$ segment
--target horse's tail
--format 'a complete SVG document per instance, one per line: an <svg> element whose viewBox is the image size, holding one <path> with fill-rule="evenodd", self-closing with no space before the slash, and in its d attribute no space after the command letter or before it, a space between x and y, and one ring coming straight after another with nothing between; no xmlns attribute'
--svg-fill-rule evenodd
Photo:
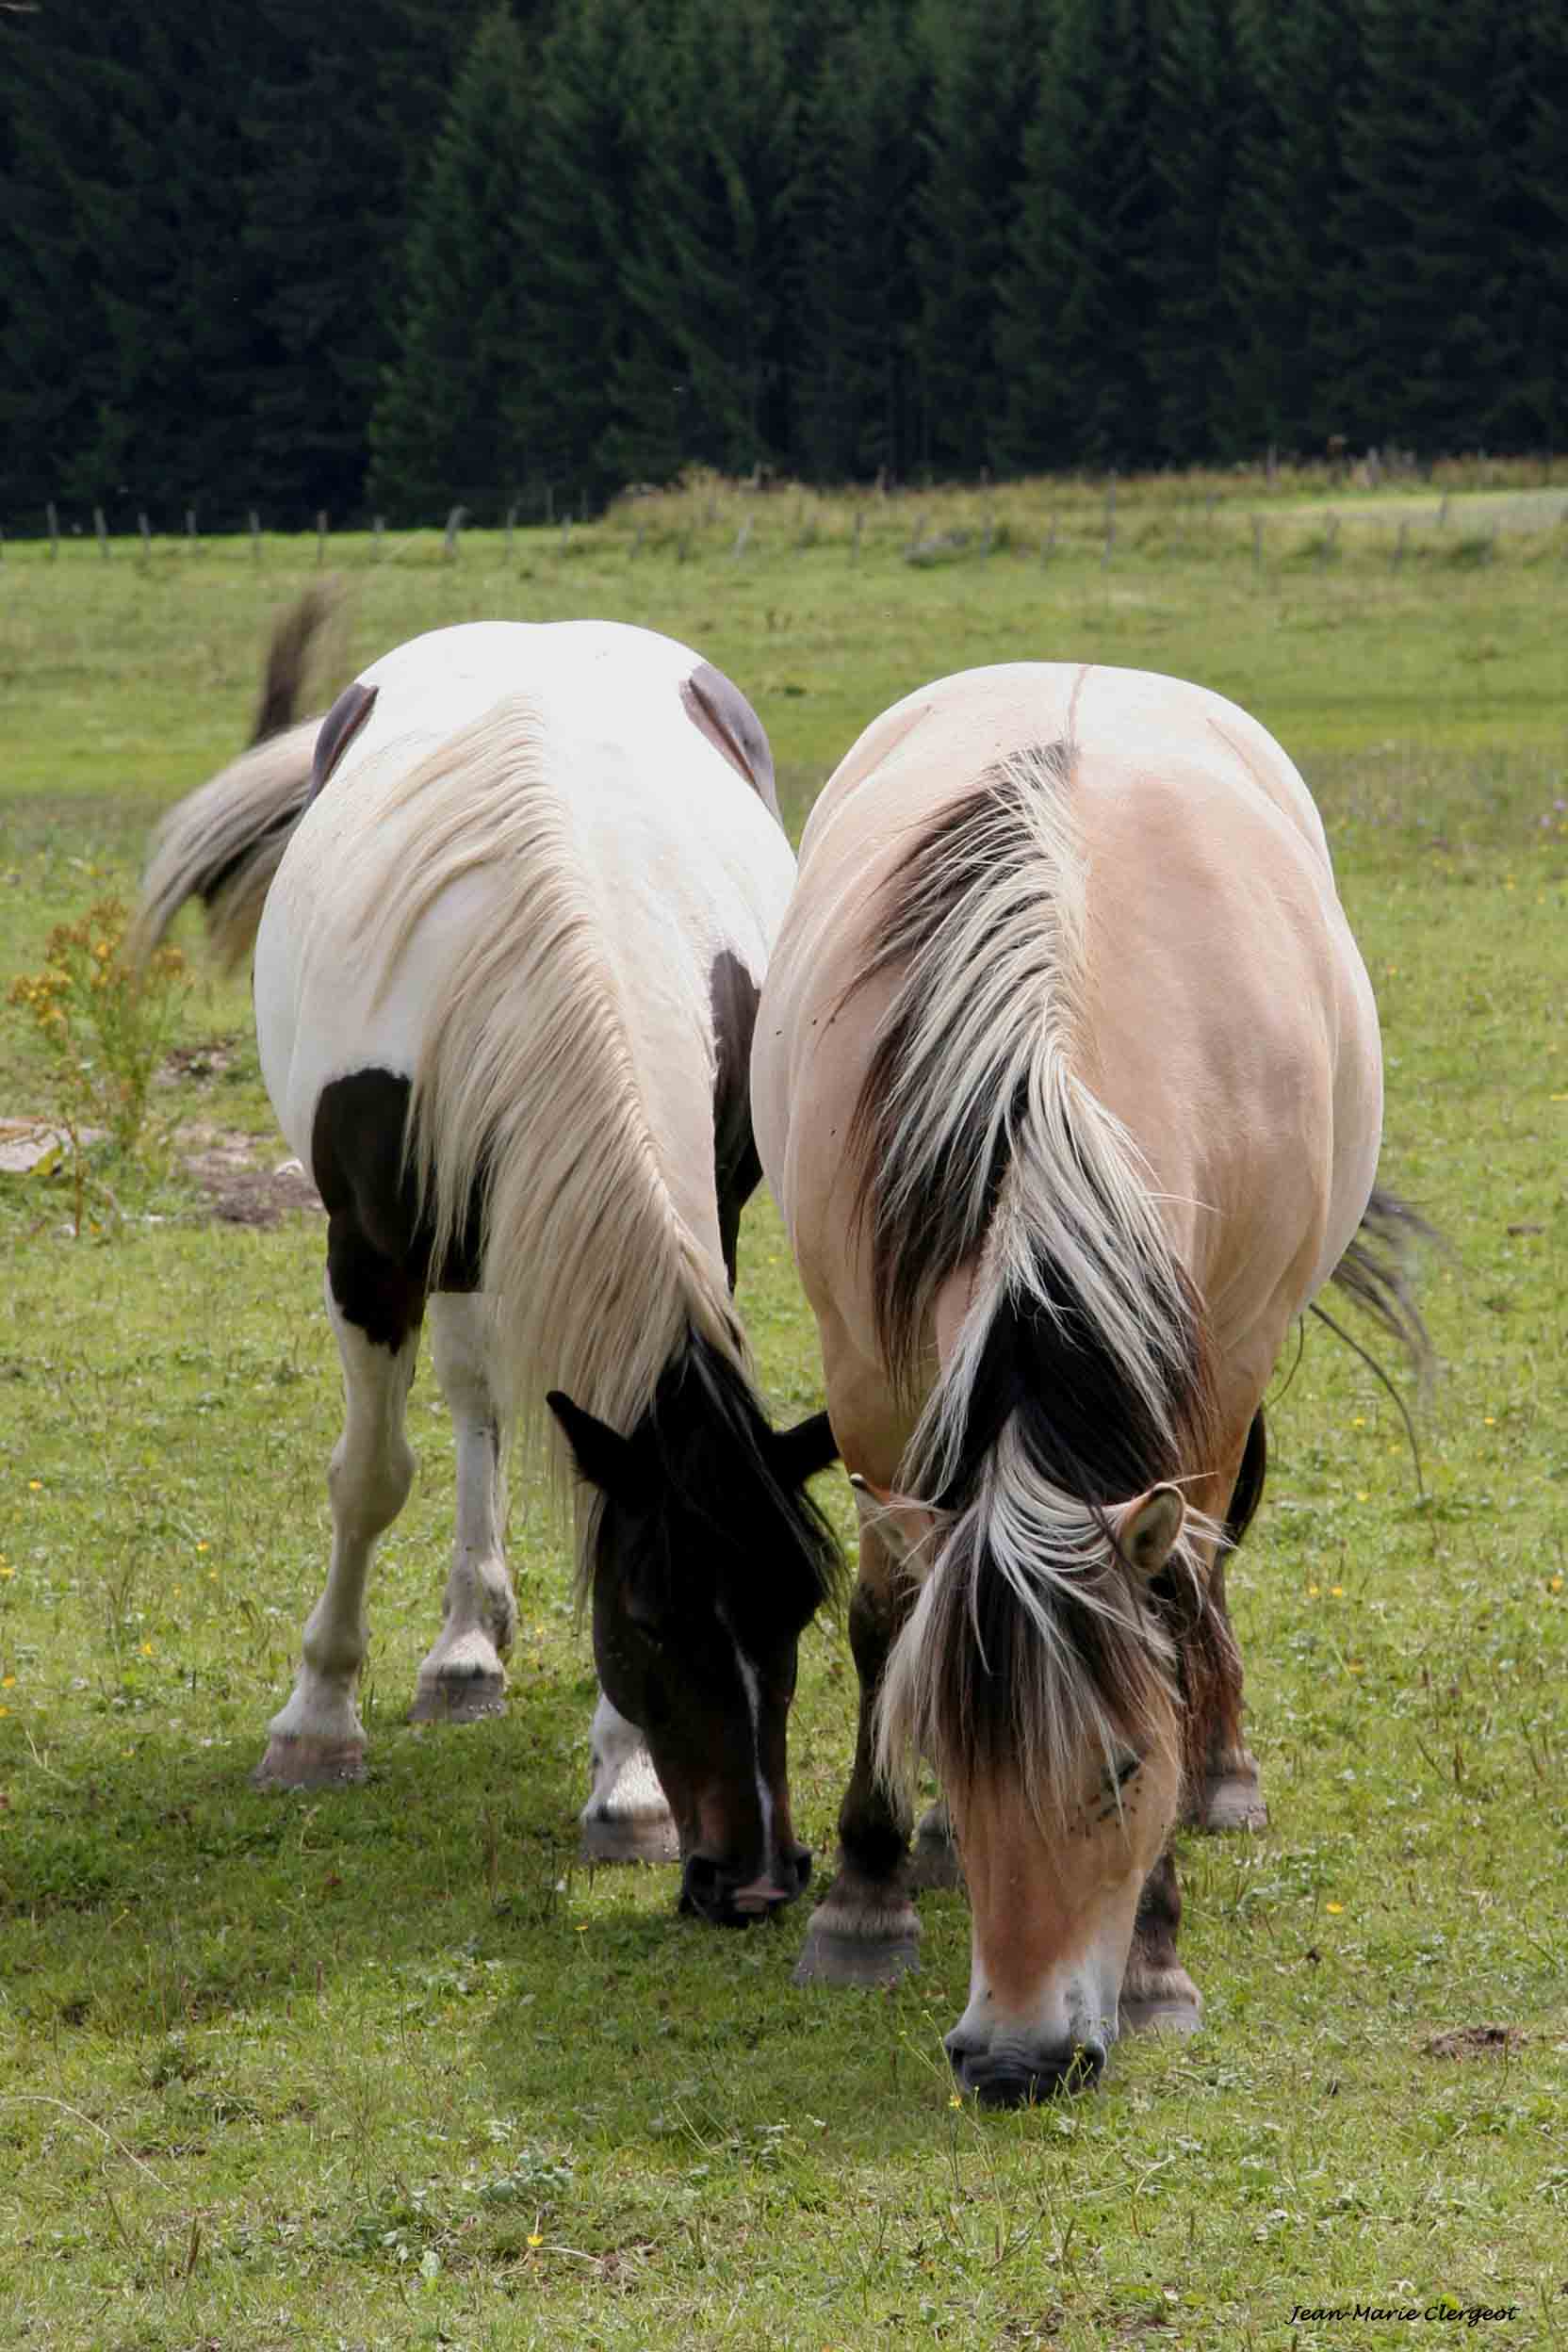
<svg viewBox="0 0 1568 2352"><path fill-rule="evenodd" d="M1399 1346L1415 1375L1418 1401L1429 1397L1436 1369L1436 1353L1413 1293L1413 1264L1424 1246L1443 1246L1443 1236L1413 1206L1386 1188L1374 1186L1355 1236L1330 1278ZM1415 1421L1408 1405L1381 1363L1315 1300L1309 1311L1361 1358L1388 1393L1402 1420L1412 1453L1418 1493L1426 1492Z"/></svg>
<svg viewBox="0 0 1568 2352"><path fill-rule="evenodd" d="M900 972L857 1109L856 1136L882 1347L897 1380L910 1386L943 1284L962 1268L972 1272L968 1312L909 1446L900 1483L938 1511L937 1558L887 1669L878 1736L882 1768L896 1778L923 1750L951 1785L1004 1768L1042 1815L1060 1813L1075 1793L1066 1779L1090 1740L1113 1767L1127 1749L1176 1744L1182 1713L1172 1703L1171 1677L1185 1681L1188 1724L1202 1711L1197 1682L1227 1672L1230 1638L1211 1607L1200 1545L1220 1530L1190 1513L1168 1567L1146 1590L1120 1551L1115 1507L1210 1462L1214 1440L1208 1335L1200 1305L1170 1242L1137 1145L1078 1074L1086 989L1085 870L1072 815L1073 747L1056 743L1004 759L916 842L891 878L867 968Z"/></svg>
<svg viewBox="0 0 1568 2352"><path fill-rule="evenodd" d="M1442 1236L1418 1211L1390 1189L1375 1185L1355 1235L1331 1275L1331 1282L1366 1313L1403 1351L1424 1394L1429 1384L1436 1365L1435 1350L1414 1295L1414 1264L1423 1248L1442 1246Z"/></svg>
<svg viewBox="0 0 1568 2352"><path fill-rule="evenodd" d="M133 956L142 961L159 942L188 897L199 896L204 904L209 946L221 967L233 970L253 947L264 901L286 843L308 801L319 716L299 721L299 707L340 598L335 582L315 584L280 616L273 629L250 745L244 753L170 810L154 837L131 942Z"/></svg>

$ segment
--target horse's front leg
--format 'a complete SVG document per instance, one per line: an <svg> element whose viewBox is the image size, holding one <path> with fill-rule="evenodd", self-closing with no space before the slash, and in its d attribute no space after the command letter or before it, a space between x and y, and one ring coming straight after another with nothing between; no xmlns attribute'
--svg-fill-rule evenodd
<svg viewBox="0 0 1568 2352"><path fill-rule="evenodd" d="M403 1436L407 1396L414 1375L418 1335L417 1299L404 1295L399 1312L377 1323L389 1336L373 1340L347 1313L335 1292L331 1250L325 1298L340 1353L345 1391L345 1424L327 1473L335 1533L326 1586L303 1630L301 1665L290 1699L270 1723L268 1749L253 1777L257 1786L318 1787L358 1778L364 1769L365 1733L356 1709L355 1692L368 1641L364 1610L365 1585L375 1541L401 1509L412 1482L415 1461Z"/></svg>
<svg viewBox="0 0 1568 2352"><path fill-rule="evenodd" d="M438 1293L431 1300L433 1357L455 1434L456 1500L453 1553L444 1598L442 1631L419 1666L410 1721L470 1721L500 1710L506 1686L504 1658L514 1641L518 1612L503 1548L506 1502L499 1426L486 1356L489 1307L481 1294Z"/></svg>
<svg viewBox="0 0 1568 2352"><path fill-rule="evenodd" d="M1206 1551L1202 1562L1207 1589L1207 1617L1193 1629L1184 1668L1187 1705L1195 1716L1187 1752L1202 1758L1201 1776L1189 1772L1183 1815L1189 1823L1210 1829L1262 1827L1266 1821L1256 1767L1241 1735L1242 1669L1225 1609L1223 1550ZM1175 1948L1184 1906L1173 1854L1168 1848L1144 1883L1119 2001L1120 2030L1194 2031L1200 2020L1201 2000ZM1239 1426L1221 1456L1222 1469L1192 1482L1188 1492L1196 1510L1222 1517L1232 1542L1238 1540L1260 1494L1265 1462L1262 1411Z"/></svg>
<svg viewBox="0 0 1568 2352"><path fill-rule="evenodd" d="M793 1981L856 1984L890 1982L918 1964L920 1924L909 1892L909 1817L874 1771L874 1719L887 1659L912 1603L914 1589L875 1528L874 1509L858 1496L860 1511L859 1576L849 1611L849 1635L859 1681L859 1707L855 1760L839 1818L840 1849L837 1874L811 1917Z"/></svg>
<svg viewBox="0 0 1568 2352"><path fill-rule="evenodd" d="M597 1863L664 1863L679 1859L679 1835L641 1730L616 1709L601 1691L590 1733L591 1793L580 1816L580 1850L583 1860Z"/></svg>

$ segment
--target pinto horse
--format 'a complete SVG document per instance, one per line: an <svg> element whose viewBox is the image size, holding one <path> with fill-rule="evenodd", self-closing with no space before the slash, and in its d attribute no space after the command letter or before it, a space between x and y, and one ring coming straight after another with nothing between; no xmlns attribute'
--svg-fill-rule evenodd
<svg viewBox="0 0 1568 2352"><path fill-rule="evenodd" d="M752 1063L756 1138L819 1324L830 1416L860 1508L859 1576L849 1616L861 1707L836 1879L812 1917L799 1976L862 1982L897 1973L917 1952L907 1852L911 1760L923 1752L942 1781L972 1905L972 1994L947 2046L961 2087L1002 2105L1096 2078L1119 2024L1196 2024L1199 1998L1174 1951L1180 1903L1168 1837L1215 1789L1256 1793L1240 1732L1240 1668L1223 1610L1219 1555L1256 1504L1264 1469L1262 1398L1288 1326L1335 1274L1405 1337L1421 1331L1392 1251L1402 1210L1374 1189L1382 1106L1374 995L1338 901L1321 820L1296 768L1256 721L1200 687L1115 668L1017 663L953 676L908 696L864 731L817 801L804 837L797 888L764 985Z"/></svg>
<svg viewBox="0 0 1568 2352"><path fill-rule="evenodd" d="M758 988L793 877L763 730L737 688L686 647L639 628L473 623L423 636L372 664L314 729L306 787L256 752L178 812L154 861L150 930L199 889L224 921L258 902L246 856L264 866L253 992L262 1070L280 1122L328 1210L326 1299L343 1366L347 1418L329 1470L334 1535L326 1589L306 1625L293 1694L272 1722L259 1780L299 1787L357 1775L366 1747L354 1694L367 1646L364 1594L373 1544L402 1506L413 1478L404 1412L427 1303L435 1366L457 1436L456 1534L441 1634L419 1668L414 1716L474 1716L498 1705L517 1610L503 1553L502 1428L512 1427L565 1485L575 1466L580 1590L590 1601L601 1689L588 1825L604 1831L599 1853L658 1852L672 1816L683 1862L682 1907L736 1923L792 1900L810 1866L790 1825L784 1740L800 1633L832 1581L836 1553L804 1482L834 1454L825 1415L776 1434L763 1415L731 1296L740 1210L759 1177L746 1094ZM614 1816L610 1795L642 1780L643 1801Z"/></svg>

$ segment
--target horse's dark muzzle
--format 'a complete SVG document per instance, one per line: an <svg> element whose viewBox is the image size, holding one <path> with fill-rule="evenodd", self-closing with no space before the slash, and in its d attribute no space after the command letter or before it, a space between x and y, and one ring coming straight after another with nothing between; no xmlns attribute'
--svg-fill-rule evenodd
<svg viewBox="0 0 1568 2352"><path fill-rule="evenodd" d="M952 2067L961 2090L973 2094L981 2106L1003 2109L1030 2105L1095 2087L1103 2072L1107 2051L1099 2042L1076 2043L1026 2058L1016 2050L993 2057L988 2050L968 2043L956 2031L944 2038Z"/></svg>
<svg viewBox="0 0 1568 2352"><path fill-rule="evenodd" d="M797 1898L811 1877L812 1857L808 1849L792 1848L776 1857L772 1866L751 1875L729 1868L699 1851L688 1855L683 1870L679 1910L684 1915L698 1917L717 1925L744 1926L773 1916Z"/></svg>

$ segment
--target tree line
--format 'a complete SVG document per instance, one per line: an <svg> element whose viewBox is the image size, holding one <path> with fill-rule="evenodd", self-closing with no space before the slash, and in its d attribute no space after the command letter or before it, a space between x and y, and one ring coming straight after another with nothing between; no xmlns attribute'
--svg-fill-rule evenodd
<svg viewBox="0 0 1568 2352"><path fill-rule="evenodd" d="M155 9L105 11L99 0L32 0L0 9L0 522L35 528L47 498L107 511L199 509L213 528L256 505L277 525L365 512L426 520L458 502L488 520L550 486L589 502L695 464L833 482L1187 465L1395 441L1420 453L1560 448L1568 426L1568 20L1560 0L549 0L159 1Z"/></svg>

